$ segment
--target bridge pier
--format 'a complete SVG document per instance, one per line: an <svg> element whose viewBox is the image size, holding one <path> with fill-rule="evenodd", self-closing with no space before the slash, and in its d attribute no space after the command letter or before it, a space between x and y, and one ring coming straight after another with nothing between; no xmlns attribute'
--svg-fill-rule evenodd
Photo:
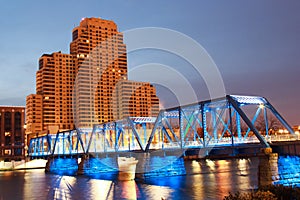
<svg viewBox="0 0 300 200"><path fill-rule="evenodd" d="M81 160L79 164L78 163L78 168L77 175L83 175L84 173L84 169L85 163L88 158L86 155L83 155L81 158Z"/></svg>
<svg viewBox="0 0 300 200"><path fill-rule="evenodd" d="M264 148L259 156L258 176L258 182L259 186L263 186L270 185L275 181L279 179L278 170L278 154L276 153L272 153L272 148Z"/></svg>
<svg viewBox="0 0 300 200"><path fill-rule="evenodd" d="M51 163L53 163L53 157L51 156L49 156L46 163L45 170L46 173L50 172Z"/></svg>

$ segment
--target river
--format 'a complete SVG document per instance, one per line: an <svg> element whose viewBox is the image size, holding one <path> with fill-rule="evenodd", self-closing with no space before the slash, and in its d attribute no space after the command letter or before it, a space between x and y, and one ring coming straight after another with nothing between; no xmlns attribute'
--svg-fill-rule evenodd
<svg viewBox="0 0 300 200"><path fill-rule="evenodd" d="M29 200L58 199L116 199L151 199L155 200L168 199L221 199L230 192L241 191L248 191L249 189L256 188L258 184L257 173L258 158L252 158L250 159L205 160L199 162L195 161L188 161L185 163L186 169L188 175L180 176L153 178L145 180L128 181L106 180L102 180L85 176L69 176L53 174L47 174L42 170L24 170L0 172L0 200L23 199Z"/></svg>

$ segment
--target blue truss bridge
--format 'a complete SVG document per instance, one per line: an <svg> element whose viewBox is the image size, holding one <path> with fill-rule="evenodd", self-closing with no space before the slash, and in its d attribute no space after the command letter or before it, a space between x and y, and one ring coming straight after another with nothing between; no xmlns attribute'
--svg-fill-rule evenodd
<svg viewBox="0 0 300 200"><path fill-rule="evenodd" d="M94 173L102 172L106 173L118 171L117 157L133 157L139 160L138 168L143 169L143 173L150 176L161 173L181 174L185 173L182 155L190 155L197 158L215 154L217 149L226 154L238 154L244 151L256 154L262 148L268 148L273 143L285 141L296 141L300 139L291 127L266 98L257 96L226 95L225 97L173 108L161 110L157 117L129 117L125 119L96 125L91 128L82 128L31 138L28 153L31 159L41 158L48 159L50 171L62 171L64 166L68 172L73 168L74 173L91 173L91 168ZM166 163L169 163L169 167L165 168ZM159 167L160 172L156 172ZM152 170L152 174L147 173Z"/></svg>
<svg viewBox="0 0 300 200"><path fill-rule="evenodd" d="M249 96L227 95L226 97L217 99L200 102L189 105L162 110L157 117L128 117L127 119L96 125L92 128L88 129L78 129L60 132L56 134L50 134L30 139L29 154L30 157L64 156L68 155L97 154L111 152L129 152L133 151L148 152L152 150L183 149L200 148L224 146L235 146L243 144L258 144L264 147L270 147L269 142L276 141L297 140L298 138L291 127L270 103L265 97Z"/></svg>

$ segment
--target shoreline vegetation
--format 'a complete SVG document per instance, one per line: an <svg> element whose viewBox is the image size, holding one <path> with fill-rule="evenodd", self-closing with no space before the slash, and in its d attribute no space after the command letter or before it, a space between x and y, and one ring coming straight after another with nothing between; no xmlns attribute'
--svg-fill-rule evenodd
<svg viewBox="0 0 300 200"><path fill-rule="evenodd" d="M269 185L267 186L263 186L258 188L258 189L248 192L238 192L234 193L234 194L230 192L229 195L224 197L223 200L295 200L300 199L300 188L290 186L276 185Z"/></svg>

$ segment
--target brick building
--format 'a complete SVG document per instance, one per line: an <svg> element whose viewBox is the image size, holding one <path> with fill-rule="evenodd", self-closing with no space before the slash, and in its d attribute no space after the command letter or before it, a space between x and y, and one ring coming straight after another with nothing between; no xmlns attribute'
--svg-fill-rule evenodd
<svg viewBox="0 0 300 200"><path fill-rule="evenodd" d="M24 129L25 121L25 107L13 106L0 106L0 160L8 161L15 160L21 160L25 158L25 152L24 148L25 138L25 133Z"/></svg>

